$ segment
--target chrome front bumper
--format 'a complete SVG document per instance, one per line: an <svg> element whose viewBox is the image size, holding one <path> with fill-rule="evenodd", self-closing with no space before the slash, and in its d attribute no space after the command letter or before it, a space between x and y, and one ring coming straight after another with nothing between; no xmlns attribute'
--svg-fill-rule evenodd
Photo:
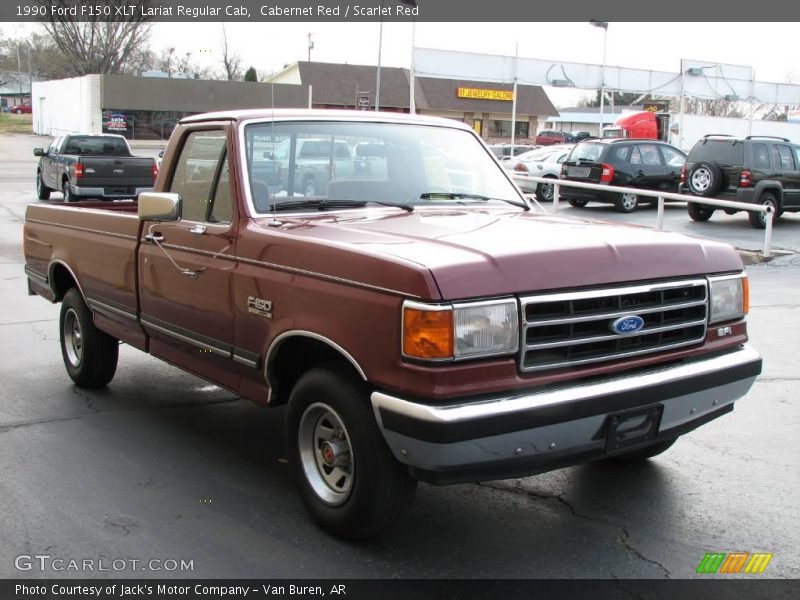
<svg viewBox="0 0 800 600"><path fill-rule="evenodd" d="M652 436L642 440L641 446L676 437L732 410L733 402L747 393L761 369L761 357L754 349L744 346L730 353L630 375L501 397L493 397L446 405L437 405L409 401L378 391L372 392L371 399L377 421L388 444L397 459L410 467L417 478L435 483L452 483L489 480L528 475L607 456L606 432L610 418L630 411L657 407L661 420Z"/></svg>

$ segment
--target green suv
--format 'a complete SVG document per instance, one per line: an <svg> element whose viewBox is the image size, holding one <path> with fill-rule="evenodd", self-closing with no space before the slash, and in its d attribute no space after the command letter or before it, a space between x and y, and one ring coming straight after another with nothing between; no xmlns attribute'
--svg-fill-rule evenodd
<svg viewBox="0 0 800 600"><path fill-rule="evenodd" d="M784 137L752 136L741 138L719 135L707 135L698 141L691 150L681 173L679 192L705 197L772 206L775 210L773 219L778 217L784 212L800 211L800 147ZM712 206L689 202L688 207L689 216L696 221L707 221L716 210ZM748 211L750 224L757 229L765 229L767 214L763 212ZM734 214L738 210L725 208L725 213Z"/></svg>

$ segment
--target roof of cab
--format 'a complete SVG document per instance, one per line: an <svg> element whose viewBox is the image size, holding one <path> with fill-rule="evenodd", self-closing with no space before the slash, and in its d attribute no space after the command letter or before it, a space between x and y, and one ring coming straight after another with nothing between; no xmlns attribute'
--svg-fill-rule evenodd
<svg viewBox="0 0 800 600"><path fill-rule="evenodd" d="M248 121L291 120L295 119L302 120L334 121L406 123L424 125L433 125L453 127L470 130L469 126L461 122L446 118L391 112L347 110L312 109L277 109L264 108L260 109L248 109L205 113L189 116L181 119L180 123L186 124L225 120L241 122Z"/></svg>

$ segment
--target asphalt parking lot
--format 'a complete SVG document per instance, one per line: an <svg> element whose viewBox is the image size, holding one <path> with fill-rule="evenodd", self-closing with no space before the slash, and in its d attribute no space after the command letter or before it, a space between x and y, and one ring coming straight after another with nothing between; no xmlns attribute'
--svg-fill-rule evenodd
<svg viewBox="0 0 800 600"><path fill-rule="evenodd" d="M108 572L61 572L36 567L20 572L19 555L43 555L67 560L136 559L115 576L183 577L466 578L692 578L705 552L773 552L767 577L800 578L800 479L797 459L800 454L800 367L796 358L800 333L800 240L800 218L789 216L775 228L774 246L786 253L771 262L751 265L750 341L764 355L764 372L734 412L681 439L669 452L644 464L622 467L598 462L529 478L449 487L420 486L414 509L390 535L365 544L344 543L319 531L307 517L291 484L283 448L283 410L262 408L123 345L116 380L104 391L75 389L65 373L58 344L58 307L26 294L20 233L26 205L35 201L33 145L47 145L32 136L0 135L0 322L0 499L0 577L108 577ZM708 225L690 222L683 206L667 208L667 227L731 241L743 249L759 249L764 235L749 228L745 215L716 215ZM655 207L620 216L608 206L592 205L582 210L564 207L563 212L654 226ZM164 569L170 560L192 562L191 571ZM144 574L141 565L156 560Z"/></svg>

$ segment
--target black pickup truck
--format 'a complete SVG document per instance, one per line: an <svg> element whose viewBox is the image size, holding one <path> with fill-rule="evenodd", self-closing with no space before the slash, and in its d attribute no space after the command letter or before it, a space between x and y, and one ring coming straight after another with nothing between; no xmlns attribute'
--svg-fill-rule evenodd
<svg viewBox="0 0 800 600"><path fill-rule="evenodd" d="M56 138L47 149L35 148L34 155L40 157L36 178L37 198L44 200L49 198L51 191L62 191L65 202L74 202L86 198L98 198L104 200L120 198L134 198L141 192L152 191L157 172L155 160L151 158L133 156L124 137L116 135L71 134Z"/></svg>

